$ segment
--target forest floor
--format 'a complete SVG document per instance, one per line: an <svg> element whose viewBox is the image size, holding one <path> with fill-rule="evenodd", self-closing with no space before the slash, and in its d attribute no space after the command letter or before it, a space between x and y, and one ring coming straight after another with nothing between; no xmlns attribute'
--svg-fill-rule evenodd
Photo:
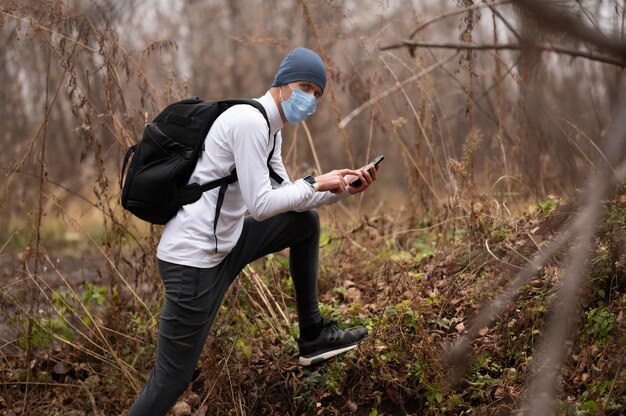
<svg viewBox="0 0 626 416"><path fill-rule="evenodd" d="M544 322L553 309L554 296L563 283L566 257L562 252L529 281L493 324L479 330L460 376L454 377L445 351L468 331L477 312L511 280L540 247L557 238L557 232L573 214L572 206L550 199L515 217L481 204L472 204L471 215L463 219L423 220L409 227L414 231L402 232L392 216L363 217L356 227L342 233L324 228L321 244L320 294L323 313L346 327L364 324L371 333L357 349L310 369L297 365L297 328L286 256L280 252L255 263L232 285L210 335L195 378L171 414L191 415L404 415L519 414L529 402L527 385L533 372L538 342L545 331ZM0 258L0 271L5 285L0 307L4 321L0 325L0 415L124 415L154 361L156 320L162 303L159 284L132 284L143 304L122 285L112 285L108 274L117 273L100 253L87 250L79 255L65 247L48 256L48 266L36 265L47 277L34 286L21 285L25 269L34 270L32 260L21 261L22 252L5 250ZM555 407L560 415L617 415L626 413L626 321L626 191L606 202L606 214L596 233L595 245L574 321L576 330L566 345Z"/></svg>

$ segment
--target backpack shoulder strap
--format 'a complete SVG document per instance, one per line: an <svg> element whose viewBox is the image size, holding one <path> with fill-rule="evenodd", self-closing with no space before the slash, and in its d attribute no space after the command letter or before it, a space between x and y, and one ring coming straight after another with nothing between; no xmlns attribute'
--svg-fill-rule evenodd
<svg viewBox="0 0 626 416"><path fill-rule="evenodd" d="M250 105L254 107L260 111L266 121L269 131L270 125L269 120L265 109L261 103L255 100L251 99L229 99L227 100L223 100L220 102L227 106L225 107L230 107L235 105L244 104Z"/></svg>
<svg viewBox="0 0 626 416"><path fill-rule="evenodd" d="M278 184L282 184L284 180L279 174L275 172L270 163L274 153L276 144L276 140L277 132L274 136L274 141L272 149L268 157L267 165L269 170L269 174L271 178L275 180Z"/></svg>

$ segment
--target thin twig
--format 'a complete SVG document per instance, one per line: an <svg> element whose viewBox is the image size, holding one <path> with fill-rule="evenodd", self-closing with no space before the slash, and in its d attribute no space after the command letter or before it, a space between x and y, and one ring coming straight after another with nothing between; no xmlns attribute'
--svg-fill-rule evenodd
<svg viewBox="0 0 626 416"><path fill-rule="evenodd" d="M5 386L15 386L28 385L39 386L62 387L68 387L81 388L81 386L77 384L64 383L44 382L17 381L0 381L0 385Z"/></svg>
<svg viewBox="0 0 626 416"><path fill-rule="evenodd" d="M496 260L515 269L521 269L521 267L508 262L499 258L494 254L490 248L488 243L488 239L486 239L485 242L485 246L488 253Z"/></svg>
<svg viewBox="0 0 626 416"><path fill-rule="evenodd" d="M372 330L371 338L373 342L376 338L385 313L394 293L398 290L399 285L404 278L407 270L403 267L403 269L397 274L398 278L390 293L386 296L386 300L384 305L377 317L377 321L376 325ZM382 268L380 274L382 274L383 270ZM387 265L383 265L384 268Z"/></svg>
<svg viewBox="0 0 626 416"><path fill-rule="evenodd" d="M4 14L4 15L23 22L39 30L45 31L60 37L74 44L79 46L84 49L93 53L98 54L98 50L94 49L83 43L77 40L64 35L59 32L37 23L33 19L29 20L19 16L10 13L4 10L0 10L0 13Z"/></svg>
<svg viewBox="0 0 626 416"><path fill-rule="evenodd" d="M615 375L612 381L609 391L606 396L603 404L601 409L605 410L612 395L617 379L621 377L622 371L622 367L624 363L624 360L626 356L626 345L622 349L620 360L616 370Z"/></svg>
<svg viewBox="0 0 626 416"><path fill-rule="evenodd" d="M458 55L458 51L426 68L422 71L400 82L396 82L392 87L372 98L355 109L340 121L338 127L343 130L354 118L367 109L400 90L407 85L413 83L436 70L452 60Z"/></svg>
<svg viewBox="0 0 626 416"><path fill-rule="evenodd" d="M423 126L422 120L420 118L411 100L409 95L403 87L400 89L412 112L420 130L423 138L428 148L441 179L445 182L445 176L436 156L433 147L426 131ZM391 75L392 75L396 82L400 82L398 78L386 61L381 57L381 60Z"/></svg>
<svg viewBox="0 0 626 416"><path fill-rule="evenodd" d="M494 6L505 4L510 4L515 0L501 0L488 3L477 4L470 6L456 9L445 12L426 22L417 27L409 36L410 39L414 38L415 35L426 28L432 24L445 19L449 17L458 15L470 11L476 10L487 7L491 8Z"/></svg>
<svg viewBox="0 0 626 416"><path fill-rule="evenodd" d="M489 4L487 4L493 15L498 17L507 28L511 31L518 41L522 39L522 37L514 27L504 17L497 9L498 8L493 7L493 3ZM483 4L488 2L486 0L482 0Z"/></svg>
<svg viewBox="0 0 626 416"><path fill-rule="evenodd" d="M326 66L330 66L330 61L322 45L317 27L313 20L306 0L296 0L301 5L306 23L312 35L319 53ZM327 87L328 91L329 89L333 112L335 113L336 122L340 123L342 116L338 102L337 95L335 90L333 77L328 77ZM349 139L346 132L340 128L340 133L343 139L345 149L348 155L350 165L355 166L353 154Z"/></svg>
<svg viewBox="0 0 626 416"><path fill-rule="evenodd" d="M94 416L100 416L101 414L98 409L96 403L95 398L89 387L83 380L79 381L81 387L86 393L88 397L91 404Z"/></svg>
<svg viewBox="0 0 626 416"><path fill-rule="evenodd" d="M608 165L609 163L607 157L604 153L592 139L580 128L576 125L570 121L564 118L555 116L554 119L556 121L559 119L573 128L581 134L597 152ZM613 173L615 174L615 169L612 167L610 168L613 169Z"/></svg>
<svg viewBox="0 0 626 416"><path fill-rule="evenodd" d="M312 154L313 155L317 170L317 174L320 175L324 173L324 171L322 170L320 162L317 153L313 138L311 133L306 122L304 121L301 123L305 131L306 136L310 146Z"/></svg>
<svg viewBox="0 0 626 416"><path fill-rule="evenodd" d="M439 203L443 200L428 180L426 176L423 172L421 166L415 159L408 150L406 145L400 136L397 130L394 125L394 135L396 139L402 148L404 154L410 161L416 171L421 178L428 189Z"/></svg>

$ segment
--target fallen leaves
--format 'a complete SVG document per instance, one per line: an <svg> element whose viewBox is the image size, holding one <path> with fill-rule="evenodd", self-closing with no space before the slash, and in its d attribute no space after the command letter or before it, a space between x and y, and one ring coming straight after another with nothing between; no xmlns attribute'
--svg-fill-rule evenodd
<svg viewBox="0 0 626 416"><path fill-rule="evenodd" d="M192 410L191 406L187 402L183 401L179 401L172 409L172 412L174 416L187 416L191 414Z"/></svg>

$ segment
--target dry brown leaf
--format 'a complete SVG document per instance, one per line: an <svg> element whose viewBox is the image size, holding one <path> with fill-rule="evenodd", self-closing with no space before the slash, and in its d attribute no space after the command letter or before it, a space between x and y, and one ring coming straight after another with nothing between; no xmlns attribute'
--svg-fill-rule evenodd
<svg viewBox="0 0 626 416"><path fill-rule="evenodd" d="M191 407L187 402L183 401L181 401L176 404L172 409L173 414L176 416L186 416L191 414Z"/></svg>

